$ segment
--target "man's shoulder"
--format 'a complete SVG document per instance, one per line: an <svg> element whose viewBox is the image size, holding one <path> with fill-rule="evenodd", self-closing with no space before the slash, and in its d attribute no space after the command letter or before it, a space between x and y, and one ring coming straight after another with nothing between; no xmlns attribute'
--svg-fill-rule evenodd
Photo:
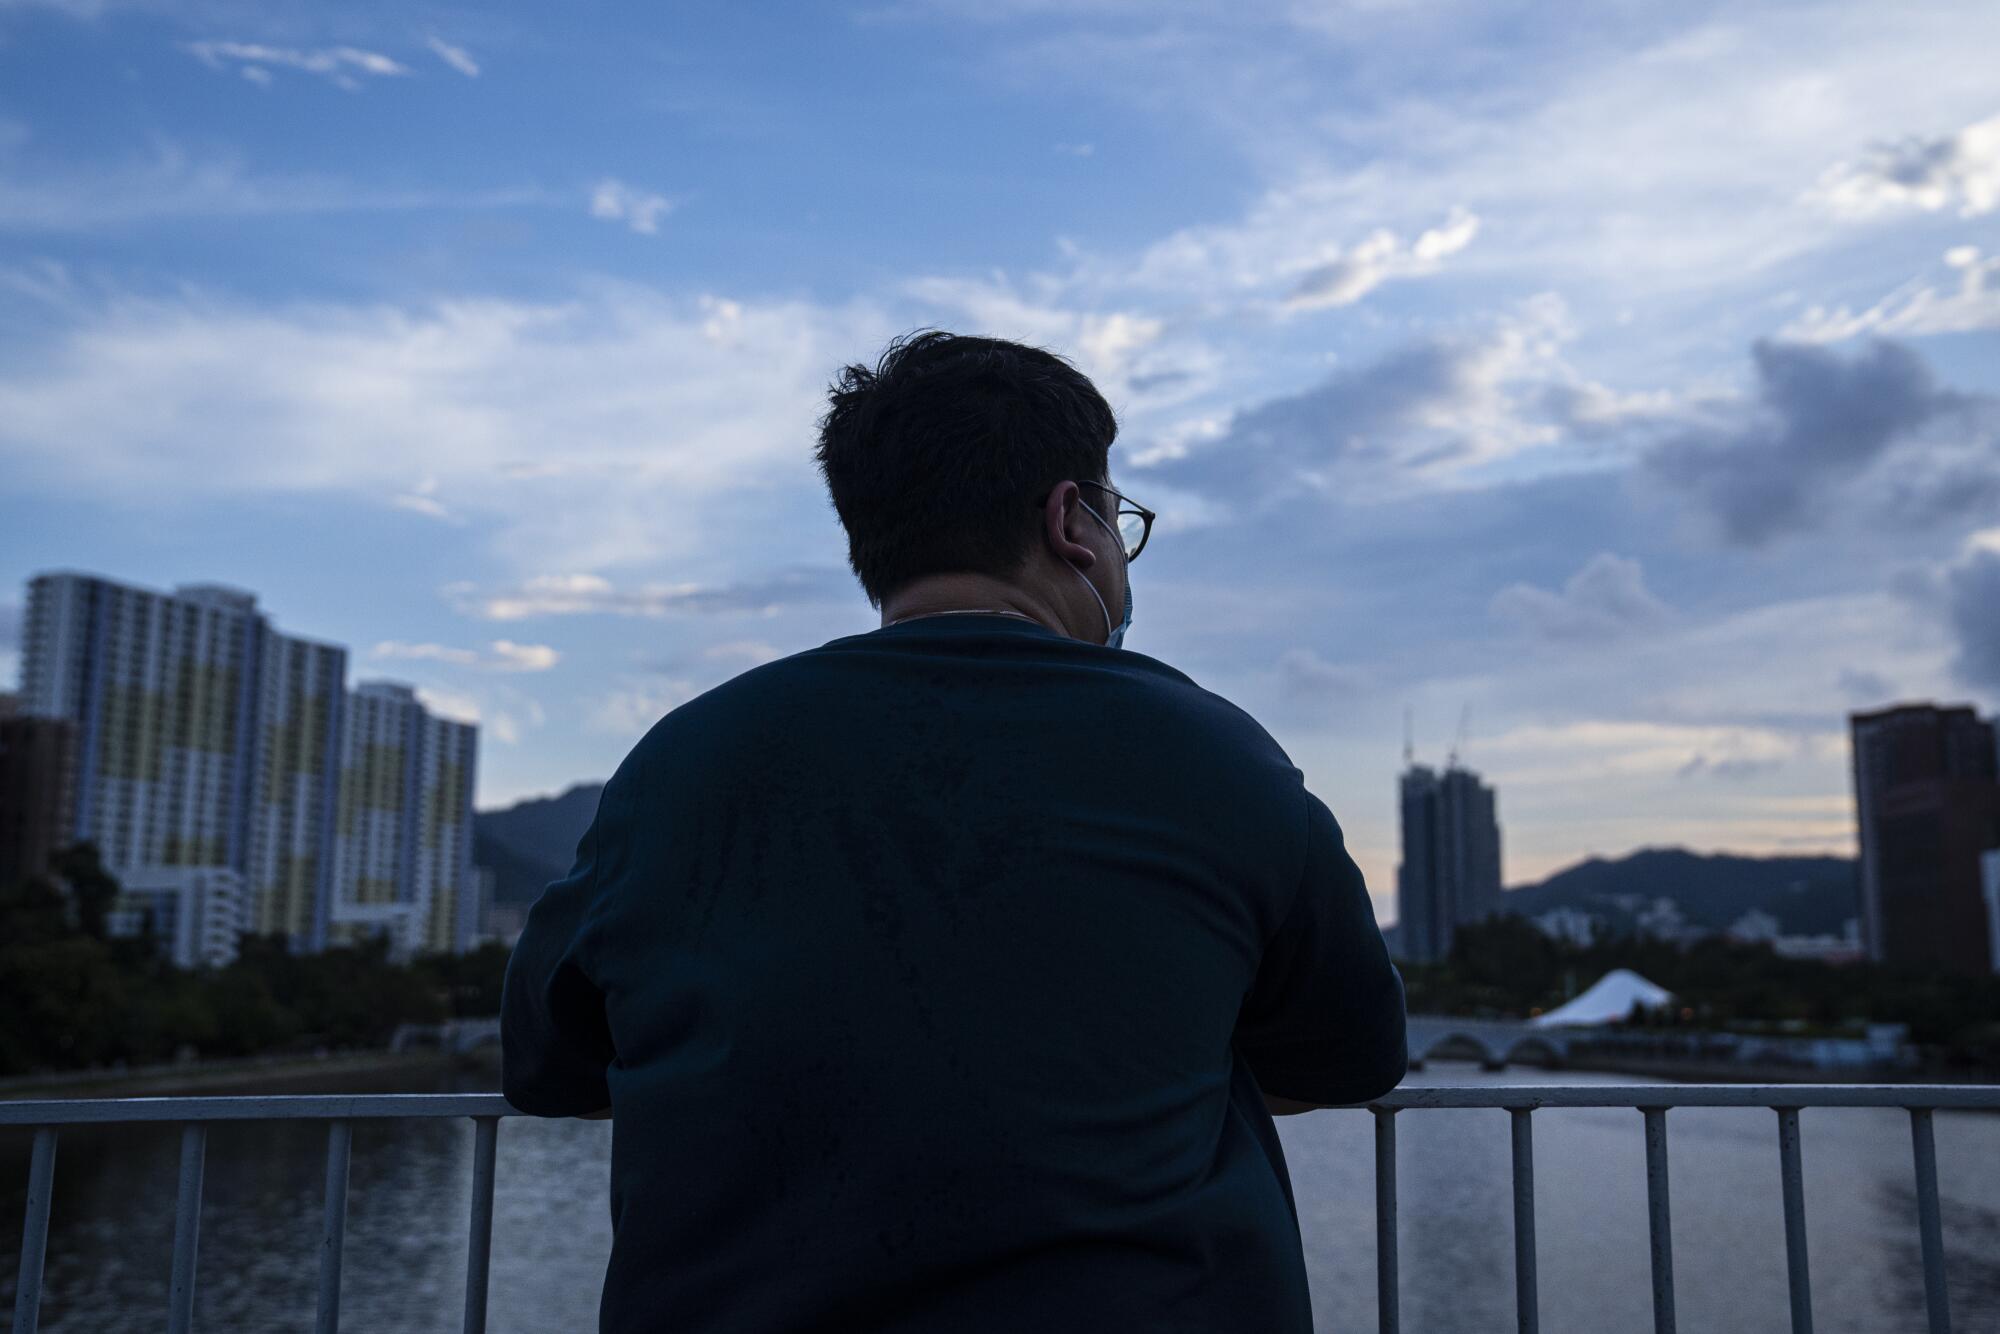
<svg viewBox="0 0 2000 1334"><path fill-rule="evenodd" d="M1252 715L1227 698L1201 685L1184 671L1147 654L1126 649L1112 650L1071 641L1056 647L1064 651L1049 665L1066 670L1071 684L1087 688L1094 705L1109 705L1118 712L1154 720L1186 742L1192 731L1220 746L1289 766L1290 761L1273 737ZM759 720L768 723L777 715L823 711L830 702L819 697L824 690L851 702L852 675L860 663L849 650L862 635L810 648L755 666L686 700L657 721L639 747L676 747L694 740L700 733L726 732Z"/></svg>
<svg viewBox="0 0 2000 1334"><path fill-rule="evenodd" d="M1285 758L1277 742L1254 716L1225 696L1203 686L1182 670L1144 654L1122 649L1116 656L1132 669L1135 679L1142 681L1162 705L1184 720L1202 722L1222 736L1261 749L1267 749Z"/></svg>

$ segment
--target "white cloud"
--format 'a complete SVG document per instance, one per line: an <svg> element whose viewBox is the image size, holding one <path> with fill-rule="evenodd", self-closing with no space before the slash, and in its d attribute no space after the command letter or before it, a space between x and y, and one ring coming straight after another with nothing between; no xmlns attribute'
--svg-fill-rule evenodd
<svg viewBox="0 0 2000 1334"><path fill-rule="evenodd" d="M426 477L407 491L391 496L390 501L391 506L417 513L449 523L457 523L461 520L435 496L439 485L437 477Z"/></svg>
<svg viewBox="0 0 2000 1334"><path fill-rule="evenodd" d="M1352 665L1329 662L1310 648L1296 647L1282 652L1277 662L1280 686L1288 695L1315 698L1345 699L1366 693L1371 688L1371 678L1365 670Z"/></svg>
<svg viewBox="0 0 2000 1334"><path fill-rule="evenodd" d="M770 644L760 641L742 640L715 644L703 650L703 657L710 660L742 662L749 666L758 666L785 656L784 651Z"/></svg>
<svg viewBox="0 0 2000 1334"><path fill-rule="evenodd" d="M482 722L480 704L470 695L428 686L417 686L415 692L420 702L433 714L454 721L477 726Z"/></svg>
<svg viewBox="0 0 2000 1334"><path fill-rule="evenodd" d="M971 321L967 332L1010 339L1048 348L1071 358L1115 405L1135 399L1148 406L1181 401L1212 386L1219 370L1218 359L1199 339L1182 330L1171 334L1167 320L1132 309L1093 309L1068 303L1059 281L1038 277L1027 281L1028 292L998 272L986 279L926 277L904 283L903 291L928 306L955 313Z"/></svg>
<svg viewBox="0 0 2000 1334"><path fill-rule="evenodd" d="M538 188L510 188L457 193L419 189L387 189L321 176L253 174L240 159L230 156L196 156L172 140L155 136L147 159L48 170L0 172L0 230L73 231L134 224L158 219L298 215L431 209L490 209L548 205L556 200Z"/></svg>
<svg viewBox="0 0 2000 1334"><path fill-rule="evenodd" d="M560 661L561 653L546 645L526 644L503 640L492 641L486 651L452 647L428 642L381 641L374 646L370 656L375 659L427 660L490 670L514 672L537 672L549 670Z"/></svg>
<svg viewBox="0 0 2000 1334"><path fill-rule="evenodd" d="M1844 745L1844 737L1836 730L1807 736L1752 726L1698 725L1599 718L1555 724L1525 724L1477 741L1481 763L1509 787L1571 786L1579 782L1666 776L1676 778L1700 771L1716 758L1738 764L1760 762L1770 767Z"/></svg>
<svg viewBox="0 0 2000 1334"><path fill-rule="evenodd" d="M644 288L596 283L564 301L537 303L471 298L400 305L305 304L261 310L196 292L169 299L72 300L60 328L0 368L0 461L15 486L153 500L312 493L376 504L389 495L450 496L450 509L489 538L506 578L557 553L569 572L683 556L687 579L727 585L737 562L710 538L716 528L777 522L772 564L832 564L843 555L804 441L822 411L830 369L885 342L892 325L872 307L670 299Z"/></svg>
<svg viewBox="0 0 2000 1334"><path fill-rule="evenodd" d="M1983 258L1976 246L1962 245L1944 252L1945 265L1959 272L1957 288L1944 290L1920 279L1903 285L1863 311L1855 312L1844 306L1830 308L1814 304L1783 329L1780 337L1799 341L1832 342L1865 333L1916 336L2000 329L2000 255Z"/></svg>
<svg viewBox="0 0 2000 1334"><path fill-rule="evenodd" d="M517 587L493 591L466 584L449 585L442 591L460 613L501 622L551 616L596 615L653 618L679 613L729 613L770 614L787 606L851 598L851 582L843 571L831 569L798 569L730 584L648 583L622 588L602 576L584 573L534 576Z"/></svg>
<svg viewBox="0 0 2000 1334"><path fill-rule="evenodd" d="M592 730L635 740L667 713L701 693L690 681L675 679L631 683L607 693L592 706L588 714L588 723Z"/></svg>
<svg viewBox="0 0 2000 1334"><path fill-rule="evenodd" d="M560 660L560 652L546 645L524 644L502 639L493 641L489 647L495 661L511 671L536 672L548 670Z"/></svg>
<svg viewBox="0 0 2000 1334"><path fill-rule="evenodd" d="M1601 431L1614 421L1628 426L1667 409L1671 401L1656 395L1623 395L1585 379L1564 360L1561 346L1575 335L1565 303L1545 293L1474 330L1424 338L1394 349L1372 363L1337 370L1313 388L1245 407L1219 432L1198 421L1170 445L1158 438L1132 458L1168 482L1214 498L1284 496L1304 487L1326 492L1387 494L1419 486L1459 485L1501 464L1519 467L1523 454Z"/></svg>
<svg viewBox="0 0 2000 1334"><path fill-rule="evenodd" d="M1332 244L1351 245L1383 226L1403 235L1459 205L1478 212L1478 270L1527 271L1530 281L1617 304L1707 303L1831 242L1820 209L1799 207L1800 195L1843 145L1864 142L1883 125L1960 124L1992 111L1994 84L1979 60L1939 60L1939 51L1986 50L2000 39L2000 8L1918 2L1874 8L1848 5L1804 25L1786 9L1666 11L1632 8L1587 30L1572 26L1556 41L1539 27L1495 61L1459 37L1482 21L1468 16L1445 24L1435 5L1408 6L1389 24L1365 20L1349 6L1315 6L1320 41L1283 40L1252 10L1211 6L1186 21L1145 20L1017 44L1006 57L1017 70L1123 96L1151 113L1206 118L1227 136L1267 187L1237 219L1184 229L1151 248L1137 265L1116 257L1085 261L1080 274L1111 293L1139 283L1193 302L1236 300Z"/></svg>
<svg viewBox="0 0 2000 1334"><path fill-rule="evenodd" d="M591 216L604 220L624 222L635 234L652 235L657 234L659 220L674 209L674 203L665 196L636 189L615 179L607 178L594 187L590 205Z"/></svg>
<svg viewBox="0 0 2000 1334"><path fill-rule="evenodd" d="M1604 551L1593 556L1556 592L1520 582L1501 590L1490 603L1491 614L1546 640L1570 643L1596 643L1660 626L1671 618L1671 610L1647 588L1639 561Z"/></svg>
<svg viewBox="0 0 2000 1334"><path fill-rule="evenodd" d="M465 49L446 42L434 34L427 37L427 45L439 59L468 78L477 78L481 71L477 62Z"/></svg>
<svg viewBox="0 0 2000 1334"><path fill-rule="evenodd" d="M395 641L380 641L371 652L371 657L378 659L408 659L441 661L461 665L473 665L479 661L479 655L475 650L457 649L431 643L407 643Z"/></svg>
<svg viewBox="0 0 2000 1334"><path fill-rule="evenodd" d="M1956 206L1959 216L1974 217L2000 208L2000 114L1933 140L1914 136L1873 146L1861 161L1837 163L1823 174L1811 198L1837 215L1866 218L1886 213L1914 210L1935 212Z"/></svg>
<svg viewBox="0 0 2000 1334"><path fill-rule="evenodd" d="M1422 232L1407 248L1395 232L1382 227L1346 251L1334 245L1298 278L1283 303L1288 311L1312 310L1353 304L1388 280L1436 273L1443 259L1467 247L1478 233L1479 219L1468 210L1459 207L1443 225Z"/></svg>
<svg viewBox="0 0 2000 1334"><path fill-rule="evenodd" d="M321 76L349 91L360 88L359 77L380 77L406 76L412 71L389 56L348 45L308 50L236 41L199 41L187 43L185 49L213 68L257 69L267 75L271 67L292 69Z"/></svg>

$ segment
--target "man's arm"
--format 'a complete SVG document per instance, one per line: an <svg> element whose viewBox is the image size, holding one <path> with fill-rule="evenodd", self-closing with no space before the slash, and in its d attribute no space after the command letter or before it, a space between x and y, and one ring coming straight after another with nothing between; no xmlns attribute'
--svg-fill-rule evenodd
<svg viewBox="0 0 2000 1334"><path fill-rule="evenodd" d="M614 804L609 784L591 825L579 843L576 861L567 876L550 884L535 903L507 966L502 995L502 1092L511 1104L530 1115L610 1117L607 1071L616 1055L604 1009L604 997L588 975L579 952L585 927L603 886L601 872L617 835L610 819Z"/></svg>
<svg viewBox="0 0 2000 1334"><path fill-rule="evenodd" d="M1314 1108L1363 1104L1394 1088L1408 1069L1402 979L1387 955L1360 870L1346 850L1339 826L1322 802L1307 793L1307 846L1302 880L1286 920L1268 943L1237 1025L1235 1043L1249 1065L1272 1115L1291 1115Z"/></svg>

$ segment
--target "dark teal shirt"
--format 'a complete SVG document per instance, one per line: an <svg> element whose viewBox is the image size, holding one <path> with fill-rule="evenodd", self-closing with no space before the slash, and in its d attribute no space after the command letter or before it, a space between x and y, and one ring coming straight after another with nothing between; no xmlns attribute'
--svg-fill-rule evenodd
<svg viewBox="0 0 2000 1334"><path fill-rule="evenodd" d="M1154 658L1084 643L1008 616L936 616L845 638L748 672L669 713L635 747L608 783L573 870L537 901L509 966L504 995L504 1092L523 1112L560 1117L614 1108L611 1201L616 1235L600 1309L603 1330L776 1334L780 1331L949 1331L953 1334L1311 1330L1309 1295L1285 1156L1259 1091L1322 1104L1364 1101L1391 1089L1405 1071L1403 993L1338 825L1274 741L1245 713Z"/></svg>

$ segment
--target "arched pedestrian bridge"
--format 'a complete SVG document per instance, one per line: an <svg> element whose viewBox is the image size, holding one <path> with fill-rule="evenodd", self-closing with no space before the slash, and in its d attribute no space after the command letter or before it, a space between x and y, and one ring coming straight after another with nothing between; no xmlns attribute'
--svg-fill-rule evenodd
<svg viewBox="0 0 2000 1334"><path fill-rule="evenodd" d="M1471 1060L1488 1070L1504 1069L1508 1064L1526 1064L1558 1069L1567 1064L1570 1035L1563 1029L1537 1029L1522 1021L1486 1020L1413 1014L1408 1016L1408 1047L1411 1069L1419 1069L1426 1060Z"/></svg>

